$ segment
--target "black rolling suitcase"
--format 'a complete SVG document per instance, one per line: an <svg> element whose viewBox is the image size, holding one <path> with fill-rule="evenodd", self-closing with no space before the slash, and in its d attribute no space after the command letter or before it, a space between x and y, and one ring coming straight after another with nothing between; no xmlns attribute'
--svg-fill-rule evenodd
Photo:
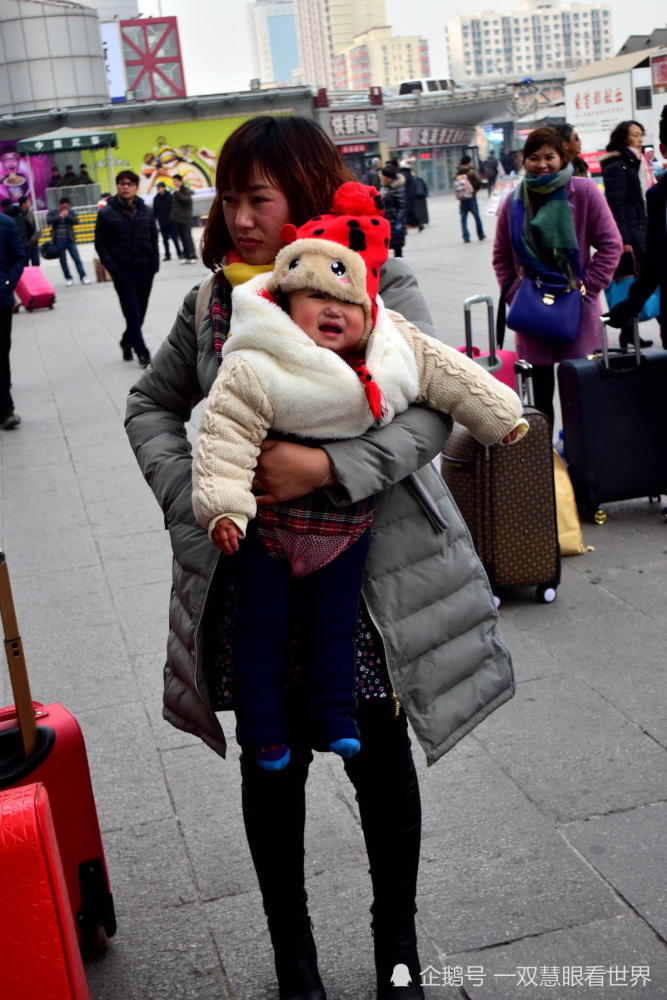
<svg viewBox="0 0 667 1000"><path fill-rule="evenodd" d="M524 439L510 446L483 447L462 425L455 424L442 457L442 474L469 529L477 552L483 564L495 593L521 587L534 587L537 600L549 603L556 599L561 570L557 526L551 433L551 427L546 416L530 405L523 410L531 429ZM526 375L531 366L519 361L516 367Z"/></svg>
<svg viewBox="0 0 667 1000"><path fill-rule="evenodd" d="M602 351L599 357L562 361L557 372L563 420L565 453L578 505L583 515L603 522L605 514L599 510L601 503L667 493L667 437L664 426L664 402L667 395L667 350L640 350L638 326L635 322L635 348L633 352L610 350L607 345L606 327L603 322Z"/></svg>

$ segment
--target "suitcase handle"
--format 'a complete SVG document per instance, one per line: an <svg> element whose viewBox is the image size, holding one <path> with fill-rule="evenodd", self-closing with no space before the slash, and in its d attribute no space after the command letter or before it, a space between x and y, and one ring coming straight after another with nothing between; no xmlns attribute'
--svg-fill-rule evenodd
<svg viewBox="0 0 667 1000"><path fill-rule="evenodd" d="M473 358L473 352L471 309L474 304L486 304L487 308L488 330L490 365L493 370L499 366L496 351L496 339L494 323L493 300L490 296L484 295L476 295L464 299L464 313L466 348L466 353L468 357Z"/></svg>
<svg viewBox="0 0 667 1000"><path fill-rule="evenodd" d="M528 362L519 358L515 363L515 372L517 387L516 391L523 403L534 408L534 387L532 378L533 374L533 366Z"/></svg>
<svg viewBox="0 0 667 1000"><path fill-rule="evenodd" d="M37 731L30 688L21 639L18 632L18 627L8 571L4 552L0 548L0 616L2 620L5 650L18 721L25 753L28 757L34 752L37 742Z"/></svg>
<svg viewBox="0 0 667 1000"><path fill-rule="evenodd" d="M607 330L607 326L609 318L609 314L605 314L600 317L602 330L601 342L602 348L602 357L604 368L610 370L608 341ZM637 367L641 367L642 357L640 344L639 323L637 317L632 318L633 334L633 343L635 355L635 363Z"/></svg>

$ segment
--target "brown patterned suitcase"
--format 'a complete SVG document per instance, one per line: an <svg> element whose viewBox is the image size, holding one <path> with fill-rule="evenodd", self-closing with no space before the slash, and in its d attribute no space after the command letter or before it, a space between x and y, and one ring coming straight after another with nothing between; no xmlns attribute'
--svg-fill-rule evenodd
<svg viewBox="0 0 667 1000"><path fill-rule="evenodd" d="M477 551L489 577L494 593L518 587L535 586L537 599L548 603L554 600L560 579L560 560L557 529L550 421L534 407L525 407L524 414L530 425L529 433L515 445L486 447L479 444L465 428L455 424L442 457L442 473L467 524Z"/></svg>

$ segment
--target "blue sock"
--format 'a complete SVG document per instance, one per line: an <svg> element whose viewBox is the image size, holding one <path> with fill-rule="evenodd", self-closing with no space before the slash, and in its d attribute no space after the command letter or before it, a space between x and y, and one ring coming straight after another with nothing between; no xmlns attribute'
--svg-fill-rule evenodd
<svg viewBox="0 0 667 1000"><path fill-rule="evenodd" d="M256 757L257 763L261 769L269 771L276 771L281 770L286 767L290 760L291 755L289 747L285 745L274 745L270 746L262 747L258 750Z"/></svg>
<svg viewBox="0 0 667 1000"><path fill-rule="evenodd" d="M359 740L355 738L342 738L329 743L329 749L344 759L348 759L358 753L361 749L361 745Z"/></svg>

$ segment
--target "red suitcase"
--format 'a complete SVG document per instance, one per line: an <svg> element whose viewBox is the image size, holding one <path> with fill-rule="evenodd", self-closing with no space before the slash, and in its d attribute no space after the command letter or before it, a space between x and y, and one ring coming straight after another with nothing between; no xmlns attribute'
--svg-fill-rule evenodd
<svg viewBox="0 0 667 1000"><path fill-rule="evenodd" d="M32 703L4 553L0 549L0 609L5 637L5 646L15 704L0 710L0 789L20 787L38 781L43 782L48 793L72 911L83 951L100 954L105 950L107 937L115 933L116 921L83 737L76 719L59 703L44 705Z"/></svg>
<svg viewBox="0 0 667 1000"><path fill-rule="evenodd" d="M497 348L493 309L493 301L490 296L482 295L477 295L467 298L464 302L464 313L466 344L457 349L476 361L498 380L516 390L515 364L519 360L517 354L511 351ZM486 304L487 310L489 351L483 352L473 343L471 311L474 304Z"/></svg>
<svg viewBox="0 0 667 1000"><path fill-rule="evenodd" d="M16 1000L89 1000L89 993L82 963L47 792L43 784L39 782L0 792L0 961L3 996Z"/></svg>
<svg viewBox="0 0 667 1000"><path fill-rule="evenodd" d="M16 287L15 291L22 305L29 311L40 308L53 308L56 297L54 288L39 266L26 266Z"/></svg>

